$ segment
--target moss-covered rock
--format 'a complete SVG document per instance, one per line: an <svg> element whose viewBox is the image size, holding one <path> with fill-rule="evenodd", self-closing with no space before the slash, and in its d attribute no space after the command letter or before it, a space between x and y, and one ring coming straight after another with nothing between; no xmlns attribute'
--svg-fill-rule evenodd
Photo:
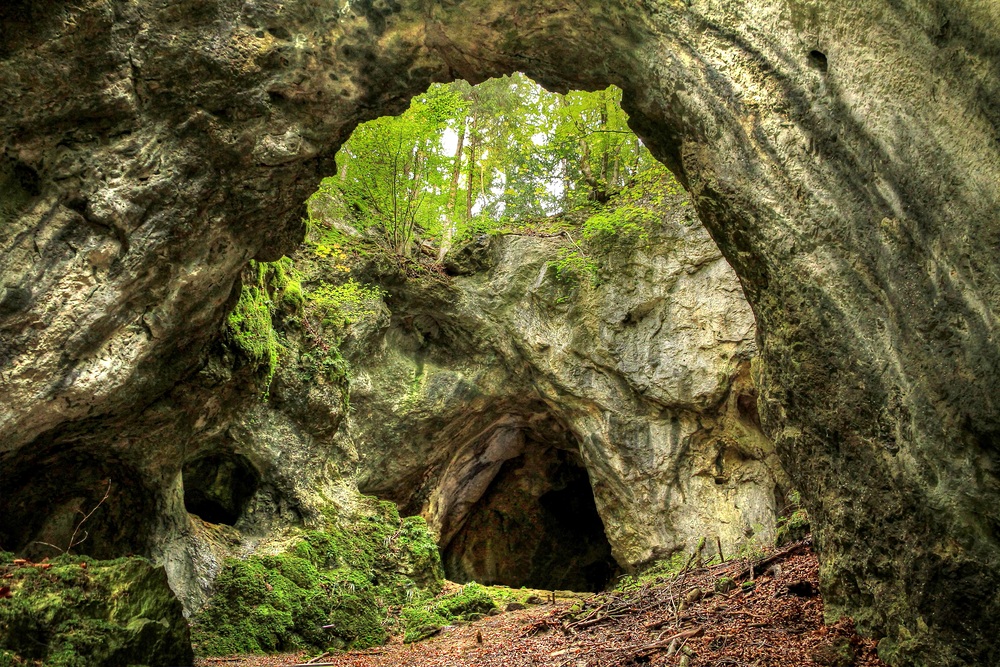
<svg viewBox="0 0 1000 667"><path fill-rule="evenodd" d="M10 597L0 596L0 666L43 663L51 667L111 667L144 665L149 667L191 665L193 658L187 622L183 618L181 606L168 585L164 570L141 558L124 558L112 561L98 561L85 557L63 556L49 563L35 564L14 560L10 554L0 554L0 574Z"/></svg>
<svg viewBox="0 0 1000 667"><path fill-rule="evenodd" d="M776 545L780 546L803 539L808 535L811 529L808 514L805 509L799 508L794 511L789 517L779 519L778 527L776 535Z"/></svg>
<svg viewBox="0 0 1000 667"><path fill-rule="evenodd" d="M422 640L434 634L444 626L456 622L475 620L497 607L494 591L487 587L474 583L470 583L453 592L423 603L409 606L401 611L405 630L404 642L408 643Z"/></svg>
<svg viewBox="0 0 1000 667"><path fill-rule="evenodd" d="M443 575L437 548L421 517L400 518L392 503L372 501L372 512L348 525L331 521L326 530L307 531L283 553L276 555L254 555L244 560L228 559L215 582L216 592L207 607L195 617L194 635L197 652L206 655L256 653L303 648L336 649L364 648L384 643L395 625L395 617L404 604L427 599L442 588Z"/></svg>

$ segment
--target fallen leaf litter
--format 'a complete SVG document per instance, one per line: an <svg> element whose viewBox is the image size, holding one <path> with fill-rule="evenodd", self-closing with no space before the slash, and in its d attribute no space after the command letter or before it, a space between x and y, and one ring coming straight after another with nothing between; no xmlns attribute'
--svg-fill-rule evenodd
<svg viewBox="0 0 1000 667"><path fill-rule="evenodd" d="M823 625L823 603L818 594L818 563L808 541L797 543L753 564L738 560L685 572L674 578L647 583L637 589L596 594L575 607L569 601L541 605L486 618L471 624L444 628L437 636L416 644L402 644L400 638L377 648L318 657L311 665L335 667L523 667L625 667L633 665L676 665L680 667L886 667L875 655L875 641L857 636L848 618L829 626ZM306 653L199 659L198 667L288 667L309 662Z"/></svg>

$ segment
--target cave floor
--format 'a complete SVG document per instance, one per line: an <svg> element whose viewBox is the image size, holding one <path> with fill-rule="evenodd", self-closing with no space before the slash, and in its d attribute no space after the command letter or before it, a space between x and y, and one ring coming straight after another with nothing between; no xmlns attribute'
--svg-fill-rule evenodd
<svg viewBox="0 0 1000 667"><path fill-rule="evenodd" d="M537 666L566 667L606 667L642 664L751 667L822 666L885 667L875 654L875 641L858 637L847 619L829 627L823 624L823 603L817 592L819 564L808 544L801 543L758 562L753 574L744 560L690 571L669 580L648 581L629 590L595 594L579 603L561 601L485 618L477 622L443 629L437 636L419 643L404 645L399 638L382 647L324 657L312 664L342 667L455 666L498 667ZM204 659L195 663L200 667L230 666L249 667L288 667L307 660L300 654L296 655ZM715 592L716 585L725 590L727 577L733 580L731 592Z"/></svg>

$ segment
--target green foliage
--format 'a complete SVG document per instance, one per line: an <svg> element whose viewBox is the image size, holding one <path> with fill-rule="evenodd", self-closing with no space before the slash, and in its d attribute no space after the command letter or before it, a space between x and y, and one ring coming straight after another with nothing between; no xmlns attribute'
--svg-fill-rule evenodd
<svg viewBox="0 0 1000 667"><path fill-rule="evenodd" d="M620 107L621 91L614 87L590 93L574 92L564 96L548 92L521 75L492 79L473 87L464 82L433 86L399 117L378 119L359 126L338 155L338 175L325 179L308 203L310 243L318 257L329 257L373 244L386 253L410 258L418 242L436 245L442 256L454 240L519 229L522 220L539 220L597 202L601 203L642 183L648 173L663 170L628 127L626 115ZM591 222L594 237L637 231L635 209Z"/></svg>
<svg viewBox="0 0 1000 667"><path fill-rule="evenodd" d="M14 565L9 554L0 559L0 581L11 590L9 599L0 600L0 665L44 664L53 667L104 667L146 664L190 664L191 658L188 630L180 605L168 585L164 571L141 558L124 558L111 561L99 561L82 556L61 556L42 567Z"/></svg>
<svg viewBox="0 0 1000 667"><path fill-rule="evenodd" d="M756 534L738 544L734 558L750 561L756 561L765 557L764 547L760 542ZM762 526L755 526L755 533L759 533Z"/></svg>
<svg viewBox="0 0 1000 667"><path fill-rule="evenodd" d="M634 204L627 204L611 209L603 209L588 218L582 229L583 240L601 245L608 245L615 242L621 242L632 243L638 240L645 240L649 237L646 229L650 226L659 222L660 218L656 213L648 208Z"/></svg>
<svg viewBox="0 0 1000 667"><path fill-rule="evenodd" d="M195 618L194 633L197 652L203 655L270 652L305 648L342 650L382 644L397 622L394 617L404 605L428 599L442 587L443 575L438 550L422 517L400 518L393 504L369 499L368 515L347 526L333 520L326 530L307 531L285 554L226 560L216 583L216 592L208 606Z"/></svg>
<svg viewBox="0 0 1000 667"><path fill-rule="evenodd" d="M599 277L599 266L595 261L583 255L579 249L573 248L561 248L556 259L547 264L548 268L556 282L569 287L575 287L585 282L591 285L596 285Z"/></svg>

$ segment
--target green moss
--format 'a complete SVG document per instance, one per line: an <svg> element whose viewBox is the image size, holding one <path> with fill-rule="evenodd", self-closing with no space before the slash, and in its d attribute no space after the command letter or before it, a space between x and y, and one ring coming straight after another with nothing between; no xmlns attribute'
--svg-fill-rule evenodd
<svg viewBox="0 0 1000 667"><path fill-rule="evenodd" d="M449 624L450 620L428 609L420 607L407 607L402 612L402 619L405 628L404 643L410 643L422 640L434 635L442 628Z"/></svg>
<svg viewBox="0 0 1000 667"><path fill-rule="evenodd" d="M278 366L284 347L280 336L274 327L274 317L279 306L285 302L284 295L289 289L294 294L296 289L301 296L301 287L293 278L291 262L286 257L277 262L269 263L250 262L243 276L244 280L239 299L234 309L227 318L227 336L249 360L262 371L264 378L265 395Z"/></svg>
<svg viewBox="0 0 1000 667"><path fill-rule="evenodd" d="M474 620L498 607L497 590L473 582L464 586L457 592L427 600L412 603L403 609L401 616L404 627L404 642L419 641L436 633L440 628L453 623Z"/></svg>
<svg viewBox="0 0 1000 667"><path fill-rule="evenodd" d="M776 535L776 545L780 546L803 539L807 536L810 531L810 523L808 515L805 509L799 508L792 513L790 517L779 517Z"/></svg>
<svg viewBox="0 0 1000 667"><path fill-rule="evenodd" d="M400 518L394 504L367 498L366 516L346 526L332 520L326 530L309 530L283 554L227 560L215 583L216 592L208 606L194 620L195 649L202 655L224 655L292 650L301 648L328 649L353 649L383 644L398 623L396 619L403 605L427 599L442 588L443 574L437 548L421 517Z"/></svg>
<svg viewBox="0 0 1000 667"><path fill-rule="evenodd" d="M655 561L639 573L623 576L616 587L617 591L626 591L638 589L650 583L659 583L672 578L681 572L691 556L687 554L677 551L668 558Z"/></svg>
<svg viewBox="0 0 1000 667"><path fill-rule="evenodd" d="M165 665L190 664L192 657L187 625L178 602L167 584L165 572L143 559L129 558L112 561L97 561L84 557L63 556L53 561L48 568L15 565L4 553L0 571L11 590L11 598L0 601L0 664L30 664L36 660L53 667L100 667L106 665Z"/></svg>

